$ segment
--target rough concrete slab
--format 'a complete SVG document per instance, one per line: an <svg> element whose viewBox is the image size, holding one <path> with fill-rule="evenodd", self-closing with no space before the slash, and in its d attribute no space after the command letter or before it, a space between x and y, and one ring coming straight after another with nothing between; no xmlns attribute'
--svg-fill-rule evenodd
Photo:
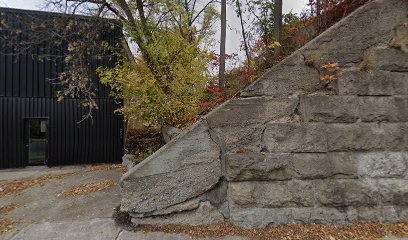
<svg viewBox="0 0 408 240"><path fill-rule="evenodd" d="M173 140L147 159L129 171L122 177L121 184L121 190L122 196L121 209L132 214L144 214L148 217L152 211L158 214L161 210L166 211L166 208L185 202L187 200L200 196L212 188L219 182L221 175L221 165L220 154L221 150L211 135L208 126L205 121L201 121L196 124L186 133Z"/></svg>
<svg viewBox="0 0 408 240"><path fill-rule="evenodd" d="M71 171L77 174L60 179L53 179L41 185L36 185L23 191L17 195L10 195L0 198L0 206L11 204L18 204L17 208L7 214L7 217L14 219L20 219L24 222L58 221L73 220L81 220L97 218L108 218L112 216L113 209L120 204L120 200L119 181L121 174L120 170L87 172L75 169ZM70 189L70 188L81 184L100 182L110 180L114 182L114 186L104 191L96 192L74 197L60 197L59 194ZM44 174L39 174L35 176L41 176Z"/></svg>
<svg viewBox="0 0 408 240"><path fill-rule="evenodd" d="M81 240L112 240L116 239L120 231L121 230L117 227L112 219L91 219L93 220L79 221L49 222L46 222L38 224L33 224L23 229L9 239L12 240L66 240L70 239Z"/></svg>
<svg viewBox="0 0 408 240"><path fill-rule="evenodd" d="M56 174L73 173L73 175L67 176L60 179L52 179L46 182L32 186L16 194L7 195L0 198L0 207L12 204L16 204L18 208L6 213L0 214L0 218L7 218L21 221L23 223L15 225L14 232L3 235L9 237L17 231L34 223L51 223L77 221L84 221L95 219L107 219L111 217L114 209L120 204L120 199L119 180L122 174L120 169L93 171L88 171L90 166L74 167L68 166L61 168L33 167L22 169L2 170L1 174L3 181L0 185L16 180L25 180L30 181L42 176L52 174ZM81 184L102 182L108 180L113 181L114 185L106 190L73 197L59 197L61 193Z"/></svg>
<svg viewBox="0 0 408 240"><path fill-rule="evenodd" d="M49 174L59 174L68 173L86 168L87 166L83 165L85 166L74 166L52 167L52 168L45 166L30 166L25 168L9 169L1 169L0 172L0 182L18 180L18 179L31 178Z"/></svg>

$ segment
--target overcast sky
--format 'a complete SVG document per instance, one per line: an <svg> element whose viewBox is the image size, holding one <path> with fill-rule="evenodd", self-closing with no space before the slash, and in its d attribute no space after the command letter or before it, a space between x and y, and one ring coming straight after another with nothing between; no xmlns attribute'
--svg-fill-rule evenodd
<svg viewBox="0 0 408 240"><path fill-rule="evenodd" d="M236 53L240 51L240 46L241 38L239 30L240 29L239 20L236 15L232 7L228 6L227 9L227 21L228 27L226 52L230 54L231 53ZM28 9L41 10L44 5L44 0L0 0L0 7L8 7L13 8ZM283 0L283 12L286 13L291 11L294 13L300 13L305 7L307 0ZM219 31L216 37L218 40ZM218 46L214 47L218 49ZM219 27L216 28L219 29Z"/></svg>

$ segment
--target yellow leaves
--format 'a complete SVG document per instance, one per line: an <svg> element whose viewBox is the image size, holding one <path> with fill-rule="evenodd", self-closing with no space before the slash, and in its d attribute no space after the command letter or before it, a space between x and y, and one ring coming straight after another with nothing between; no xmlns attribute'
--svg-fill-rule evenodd
<svg viewBox="0 0 408 240"><path fill-rule="evenodd" d="M0 219L0 234L5 233L13 229L15 227L13 226L22 222L18 220L6 219Z"/></svg>
<svg viewBox="0 0 408 240"><path fill-rule="evenodd" d="M0 214L5 214L13 210L17 209L18 205L14 204L10 204L2 207L0 207Z"/></svg>
<svg viewBox="0 0 408 240"><path fill-rule="evenodd" d="M320 67L323 69L325 69L329 71L336 71L340 70L340 65L337 63L333 63L331 64L327 64Z"/></svg>
<svg viewBox="0 0 408 240"><path fill-rule="evenodd" d="M106 181L91 183L74 186L69 190L58 195L61 197L70 197L83 195L94 192L102 191L106 189L111 188L114 184L114 182L110 180L106 180Z"/></svg>
<svg viewBox="0 0 408 240"><path fill-rule="evenodd" d="M124 166L123 168L122 164L112 164L108 165L101 165L89 167L85 172L103 171L109 171L114 169L118 169L123 170Z"/></svg>
<svg viewBox="0 0 408 240"><path fill-rule="evenodd" d="M320 81L322 81L324 83L324 87L327 88L329 88L329 84L333 81L338 79L338 77L342 74L340 65L337 63L330 63L321 66L322 72L321 70Z"/></svg>
<svg viewBox="0 0 408 240"><path fill-rule="evenodd" d="M330 82L335 80L338 78L334 75L324 75L326 76L321 76L320 79L321 81L326 82Z"/></svg>
<svg viewBox="0 0 408 240"><path fill-rule="evenodd" d="M66 173L64 174L45 175L34 179L17 180L0 185L0 187L4 189L3 190L0 194L0 198L9 194L15 194L20 192L26 189L34 186L38 184L43 184L53 179L60 179L69 176L73 175L75 173Z"/></svg>
<svg viewBox="0 0 408 240"><path fill-rule="evenodd" d="M172 233L181 233L188 234L193 238L222 238L226 236L242 236L250 239L269 240L348 240L355 239L364 240L383 239L386 235L403 236L408 236L408 222L397 223L393 224L385 224L373 222L368 224L364 222L346 226L339 226L316 224L292 224L277 226L270 226L260 229L247 229L239 228L227 222L222 222L224 223L200 226L164 225L147 225L143 226L143 230L148 232L157 231Z"/></svg>
<svg viewBox="0 0 408 240"><path fill-rule="evenodd" d="M64 100L64 96L58 96L57 101L59 102Z"/></svg>
<svg viewBox="0 0 408 240"><path fill-rule="evenodd" d="M269 45L268 48L273 50L274 49L278 47L281 47L281 44L277 41L275 41L275 42Z"/></svg>
<svg viewBox="0 0 408 240"><path fill-rule="evenodd" d="M113 69L101 69L98 73L103 83L108 84L115 93L115 97L120 97L125 100L125 104L120 111L128 118L142 119L145 125L167 124L176 125L187 122L198 113L199 108L198 103L200 102L205 91L204 87L205 83L208 79L207 74L207 66L209 59L206 54L193 44L191 44L176 32L168 31L162 31L157 39L150 45L148 50L151 55L159 64L154 66L157 71L153 73L151 69L144 60L139 55L134 62L124 62Z"/></svg>

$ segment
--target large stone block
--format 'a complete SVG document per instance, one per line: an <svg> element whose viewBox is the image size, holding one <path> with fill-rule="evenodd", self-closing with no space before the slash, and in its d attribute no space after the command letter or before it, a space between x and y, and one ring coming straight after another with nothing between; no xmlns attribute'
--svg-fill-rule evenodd
<svg viewBox="0 0 408 240"><path fill-rule="evenodd" d="M181 212L176 212L173 214L164 217L162 216L138 218L132 217L132 223L136 225L146 224L161 225L177 224L186 225L192 226L205 225L222 222L224 221L223 215L219 212L215 206L211 205L209 201L205 201L200 203L197 209Z"/></svg>
<svg viewBox="0 0 408 240"><path fill-rule="evenodd" d="M319 67L325 64L336 62L342 66L353 65L362 61L364 52L369 48L379 44L388 42L394 35L394 29L398 26L403 25L406 21L406 11L408 4L406 0L380 0L366 5L358 11L355 12L332 28L332 30L337 29L334 31L327 31L321 34L308 44L304 48L300 49L305 57L306 61L312 61ZM385 14L387 12L393 14Z"/></svg>
<svg viewBox="0 0 408 240"><path fill-rule="evenodd" d="M161 211L165 212L168 207L185 202L186 200L194 198L204 193L214 187L218 182L221 176L220 147L212 140L205 122L199 122L190 131L169 143L147 159L125 174L121 180L121 188L122 198L121 209L136 215L141 214L149 215L151 213L160 214Z"/></svg>
<svg viewBox="0 0 408 240"><path fill-rule="evenodd" d="M271 152L288 152L286 153L295 152L326 152L327 150L326 129L324 124L316 123L308 123L304 124L296 123L271 123L267 124L265 130L263 134L262 141L264 145L265 150Z"/></svg>
<svg viewBox="0 0 408 240"><path fill-rule="evenodd" d="M293 114L298 104L298 98L296 97L275 98L267 97L256 97L252 98L247 98L233 99L221 107L216 109L205 117L210 127L215 128L232 125L237 126L247 125L255 123L263 123L286 116Z"/></svg>
<svg viewBox="0 0 408 240"><path fill-rule="evenodd" d="M229 181L264 180L286 180L291 178L292 176L289 171L289 164L292 158L292 154L272 154L250 153L242 153L240 154L230 154L226 156L226 176Z"/></svg>
<svg viewBox="0 0 408 240"><path fill-rule="evenodd" d="M344 178L342 179L351 178L357 178L358 176L357 162L354 153L348 152L329 152L328 155L329 161L332 166L333 170L333 178Z"/></svg>
<svg viewBox="0 0 408 240"><path fill-rule="evenodd" d="M327 124L326 126L328 137L328 147L329 151L344 152L344 151L379 150L403 150L408 148L408 123L360 123L346 124L334 123L332 124Z"/></svg>
<svg viewBox="0 0 408 240"><path fill-rule="evenodd" d="M367 69L376 69L393 72L408 72L408 53L405 52L399 49L392 48L385 46L380 47L375 47L369 50L364 59L363 63Z"/></svg>
<svg viewBox="0 0 408 240"><path fill-rule="evenodd" d="M290 171L295 178L304 179L310 179L329 178L327 177L336 178L357 178L357 167L355 163L355 160L350 153L298 153L293 155L293 159L290 165Z"/></svg>
<svg viewBox="0 0 408 240"><path fill-rule="evenodd" d="M340 209L333 208L317 207L312 208L292 208L292 214L294 222L298 223L302 223L331 224L347 224L348 222L347 218L347 214L344 210Z"/></svg>
<svg viewBox="0 0 408 240"><path fill-rule="evenodd" d="M299 154L294 154L293 159L291 163L291 169L294 175L298 178L304 179L325 178L333 175L333 165L329 160L327 154L323 153L319 154L311 153L303 153Z"/></svg>
<svg viewBox="0 0 408 240"><path fill-rule="evenodd" d="M406 179L380 179L378 182L378 188L380 195L380 199L383 204L402 206L408 206L408 180Z"/></svg>
<svg viewBox="0 0 408 240"><path fill-rule="evenodd" d="M288 208L242 208L235 206L231 210L231 220L234 225L245 228L263 228L271 225L275 225L295 223L301 223L308 224L312 223L321 224L346 224L351 223L347 217L347 212L343 209L319 207L310 207Z"/></svg>
<svg viewBox="0 0 408 240"><path fill-rule="evenodd" d="M352 69L344 72L339 78L337 82L339 95L350 95L373 96L381 96L404 95L408 94L408 73L400 72L391 72L379 70L360 71L357 69Z"/></svg>
<svg viewBox="0 0 408 240"><path fill-rule="evenodd" d="M291 213L292 209L290 208L259 208L255 207L249 208L242 208L238 206L233 206L231 209L231 222L235 225L239 227L246 228L262 228L266 227L270 225L277 225L290 223L292 219Z"/></svg>
<svg viewBox="0 0 408 240"><path fill-rule="evenodd" d="M216 128L211 129L213 135L217 137L222 144L222 146L225 150L225 152L233 153L252 152L261 152L262 146L261 137L265 127L264 124L247 124L243 123L242 125L236 125L224 126Z"/></svg>
<svg viewBox="0 0 408 240"><path fill-rule="evenodd" d="M396 222L400 220L399 214L398 214L400 210L398 206L388 205L382 206L384 205L378 205L380 206L357 207L355 208L356 212L356 220L361 221L368 221L372 222L373 221L392 222Z"/></svg>
<svg viewBox="0 0 408 240"><path fill-rule="evenodd" d="M242 182L231 182L229 185L229 198L231 204L243 207L259 207L268 208L275 207L314 206L314 195L311 182L296 180L292 180L290 181L282 181L268 182L264 181Z"/></svg>
<svg viewBox="0 0 408 240"><path fill-rule="evenodd" d="M378 192L374 181L368 180L340 179L327 180L315 180L314 185L317 201L322 205L328 207L336 207L359 206L365 206L376 205L378 202Z"/></svg>
<svg viewBox="0 0 408 240"><path fill-rule="evenodd" d="M242 97L265 96L278 96L276 97L285 96L296 95L302 92L312 92L321 89L322 85L319 79L319 74L317 70L305 64L304 57L300 52L297 52L281 62L281 63L269 70L254 83L244 90L241 94Z"/></svg>
<svg viewBox="0 0 408 240"><path fill-rule="evenodd" d="M398 96L382 97L378 96L372 97L366 96L362 97L352 96L304 96L300 98L301 111L304 121L309 122L343 123L351 123L355 122L359 119L364 122L388 121L389 122L401 122L408 121L408 96Z"/></svg>
<svg viewBox="0 0 408 240"><path fill-rule="evenodd" d="M380 121L397 122L401 122L408 121L408 96L397 96L393 97L358 97L359 104L359 108L358 110L361 121L366 122Z"/></svg>
<svg viewBox="0 0 408 240"><path fill-rule="evenodd" d="M357 97L351 96L302 96L300 99L301 110L304 121L309 122L355 122L358 118L358 102Z"/></svg>
<svg viewBox="0 0 408 240"><path fill-rule="evenodd" d="M408 162L407 158L408 154L405 152L371 152L367 153L357 153L355 154L358 164L358 171L359 175L364 177L379 178L402 177L406 175Z"/></svg>
<svg viewBox="0 0 408 240"><path fill-rule="evenodd" d="M337 178L357 178L357 166L354 154L350 153L291 153L238 153L236 154L228 154L226 157L226 176L229 181L262 181L266 180L275 181L288 180L293 178L302 179Z"/></svg>

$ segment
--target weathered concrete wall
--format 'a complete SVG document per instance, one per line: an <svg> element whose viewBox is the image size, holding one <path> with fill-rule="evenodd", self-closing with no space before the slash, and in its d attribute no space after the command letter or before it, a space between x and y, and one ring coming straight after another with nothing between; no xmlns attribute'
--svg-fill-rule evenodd
<svg viewBox="0 0 408 240"><path fill-rule="evenodd" d="M157 152L123 176L121 183L123 197L121 209L130 213L135 223L176 224L200 225L227 220L244 227L262 227L272 224L282 224L294 222L311 223L347 223L363 220L376 220L387 221L408 220L408 28L404 25L408 20L408 0L375 0L364 6L334 26L265 74L241 94L241 98L232 100L217 108L197 123L188 131L170 142ZM344 73L334 85L335 93L324 90L319 79L321 65L339 62Z"/></svg>

